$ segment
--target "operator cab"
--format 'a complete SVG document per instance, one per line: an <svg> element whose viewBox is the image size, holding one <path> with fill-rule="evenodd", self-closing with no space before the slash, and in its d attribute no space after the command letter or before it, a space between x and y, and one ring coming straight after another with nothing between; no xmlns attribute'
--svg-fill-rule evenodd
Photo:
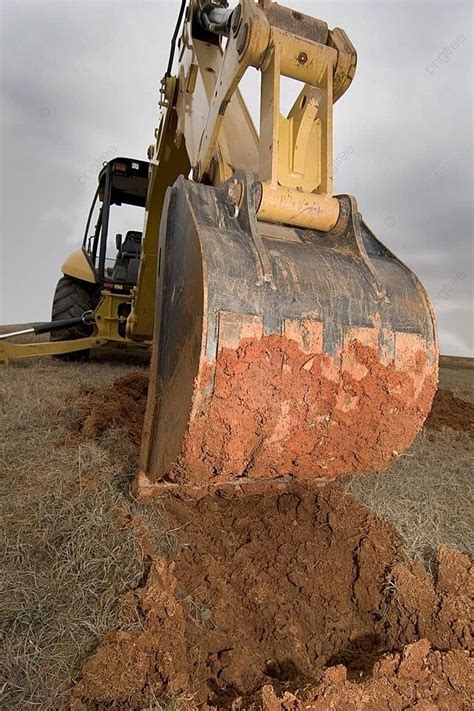
<svg viewBox="0 0 474 711"><path fill-rule="evenodd" d="M142 232L135 229L127 229L124 238L122 231L115 234L115 241L109 240L109 233L113 233L113 226L137 227L143 225L144 213L148 183L149 162L119 157L108 162L99 173L98 185L89 214L82 246L84 252L94 270L98 282L108 288L128 291L137 284L142 238Z"/></svg>

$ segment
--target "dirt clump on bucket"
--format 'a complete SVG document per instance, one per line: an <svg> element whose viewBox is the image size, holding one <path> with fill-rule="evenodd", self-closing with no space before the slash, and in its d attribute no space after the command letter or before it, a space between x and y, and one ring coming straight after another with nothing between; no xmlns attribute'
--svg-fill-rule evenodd
<svg viewBox="0 0 474 711"><path fill-rule="evenodd" d="M95 438L112 427L120 428L137 448L140 447L149 381L148 373L132 372L115 380L111 386L89 389L85 389L74 404L75 416L70 424L71 432L68 440L74 444L78 438L84 439ZM455 430L467 432L474 436L474 405L455 396L449 389L437 389L430 412L424 424L426 429L439 430L445 427ZM225 402L227 394L223 388L223 402ZM274 476L277 472L277 468L270 473ZM344 434L341 430L339 437L343 438Z"/></svg>
<svg viewBox="0 0 474 711"><path fill-rule="evenodd" d="M157 465L145 473L154 482L203 487L244 477L252 479L288 476L302 480L333 479L344 474L383 470L412 443L430 409L436 387L437 367L420 345L410 342L396 351L397 356L394 362L381 363L376 329L354 329L354 340L348 340L336 358L322 352L322 331L306 346L282 334L243 338L236 347L222 347L215 361L207 361L195 378L190 413L183 432L176 428L177 414L172 415L163 404L162 418L166 421L159 433L161 454ZM167 454L168 450L178 453L174 461ZM187 404L178 398L177 409ZM164 383L164 397L165 401L168 384ZM357 337L370 343L365 345Z"/></svg>
<svg viewBox="0 0 474 711"><path fill-rule="evenodd" d="M142 709L154 699L181 699L183 709L264 709L268 711L333 708L338 709L469 708L465 650L472 648L471 628L473 584L472 560L458 552L442 547L438 553L436 580L423 567L404 558L401 541L392 527L333 484L320 491L301 485L284 486L265 494L230 493L227 489L196 501L168 500L165 504L168 528L178 532L180 547L173 561L153 556L145 586L128 594L122 603L118 629L109 633L86 663L81 681L77 684L67 705L71 709Z"/></svg>

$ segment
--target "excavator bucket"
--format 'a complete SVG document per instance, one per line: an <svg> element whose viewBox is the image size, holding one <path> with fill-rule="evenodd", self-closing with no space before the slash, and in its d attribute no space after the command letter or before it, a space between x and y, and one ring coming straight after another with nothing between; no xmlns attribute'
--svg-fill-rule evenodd
<svg viewBox="0 0 474 711"><path fill-rule="evenodd" d="M179 178L167 192L161 228L155 337L137 496L142 497L177 488L190 494L227 483L258 482L280 477L326 481L340 475L383 470L412 443L429 411L436 387L438 354L432 308L418 278L379 241L362 220L353 197L339 196L340 215L334 228L328 232L258 221L259 184L247 174L237 174L236 178L218 188Z"/></svg>

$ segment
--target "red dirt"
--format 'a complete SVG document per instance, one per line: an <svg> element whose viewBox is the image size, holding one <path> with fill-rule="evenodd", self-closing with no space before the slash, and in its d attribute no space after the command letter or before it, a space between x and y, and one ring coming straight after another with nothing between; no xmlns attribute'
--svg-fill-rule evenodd
<svg viewBox="0 0 474 711"><path fill-rule="evenodd" d="M260 702L252 707L264 711L326 711L330 709L337 711L400 711L411 708L420 711L470 711L474 690L474 661L464 652L457 650L444 653L431 651L428 640L421 640L404 648L402 653L387 655L374 665L370 679L357 683L348 680L346 668L341 665L327 669L316 687L305 691L303 700L286 691L280 698L269 684L262 689Z"/></svg>
<svg viewBox="0 0 474 711"><path fill-rule="evenodd" d="M444 389L439 389L436 393L431 412L426 420L425 425L428 429L440 430L446 427L454 430L467 432L474 436L474 406L471 404L456 397L451 391Z"/></svg>
<svg viewBox="0 0 474 711"><path fill-rule="evenodd" d="M82 395L79 399L80 416L75 420L73 434L69 439L75 441L78 435L82 438L96 438L112 426L121 429L136 447L140 446L149 377L142 373L131 373L118 379L109 387L95 389ZM458 398L449 390L439 389L435 395L430 412L423 425L428 429L440 430L445 427L474 434L474 407L469 403Z"/></svg>
<svg viewBox="0 0 474 711"><path fill-rule="evenodd" d="M167 501L167 526L180 529L181 548L173 564L154 556L145 586L125 597L119 618L121 629L108 634L85 665L83 678L75 688L67 709L141 709L154 698L185 698L183 709L327 709L330 699L336 709L401 709L424 700L447 710L469 708L464 653L430 654L426 645L405 650L402 657L383 659L383 655L425 638L442 651L471 648L469 622L472 610L473 563L465 555L443 548L439 551L439 571L435 583L418 564L403 561L400 539L391 527L332 484L321 493L295 484L279 492L236 496L214 495L195 501ZM298 698L316 700L316 706L288 700L299 688ZM437 708L426 704L418 709Z"/></svg>
<svg viewBox="0 0 474 711"><path fill-rule="evenodd" d="M395 360L383 364L377 346L378 331L374 329L359 329L356 340L348 340L338 362L322 352L319 340L306 348L291 337L274 335L241 339L237 348L222 348L215 363L206 364L196 380L193 407L179 457L168 471L142 472L137 493L150 494L147 479L196 486L213 485L243 477L251 479L288 476L302 480L322 478L326 480L349 473L383 470L411 444L430 409L436 386L437 366L429 364L419 337L398 339Z"/></svg>
<svg viewBox="0 0 474 711"><path fill-rule="evenodd" d="M75 444L78 438L87 439L95 439L112 427L120 429L137 448L140 446L149 380L148 374L137 372L132 372L115 380L111 386L98 388L82 393L76 404L80 411L73 424L73 432L67 439L67 444Z"/></svg>
<svg viewBox="0 0 474 711"><path fill-rule="evenodd" d="M144 522L137 516L122 518L124 524L138 528L151 565L144 587L128 594L122 602L117 629L107 634L84 667L83 676L62 708L77 711L145 708L156 699L181 699L184 711L218 709L277 711L317 710L370 711L407 709L452 711L472 709L468 651L473 649L472 628L474 589L474 566L470 557L443 547L438 552L436 579L432 579L420 564L405 560L400 539L394 529L332 483L318 492L312 484L280 483L268 488L261 482L262 491L247 493L231 486L197 500L164 499L168 529L179 530L180 548L173 563L155 555ZM89 395L90 407L79 431L85 436L92 436L112 423L129 431L128 413L134 402L143 414L146 386L130 389L120 378L113 387ZM119 388L120 413L104 421L93 413L105 397L114 402L115 388ZM442 396L434 401L433 420L451 423L445 408L452 400ZM138 418L132 418L136 434L141 426ZM461 406L464 418L470 412Z"/></svg>
<svg viewBox="0 0 474 711"><path fill-rule="evenodd" d="M154 689L166 689L174 698L190 688L189 672L186 667L187 652L184 631L185 625L183 609L175 595L176 582L173 572L173 565L162 559L157 558L152 563L145 587L129 594L124 598L119 618L124 627L143 627L143 631L132 630L117 630L106 634L97 650L87 661L83 669L82 681L76 686L73 699L67 708L81 710L83 701L87 702L85 708L111 708L107 704L114 703L113 708L140 709L144 698L143 689L150 691L148 684L152 677Z"/></svg>

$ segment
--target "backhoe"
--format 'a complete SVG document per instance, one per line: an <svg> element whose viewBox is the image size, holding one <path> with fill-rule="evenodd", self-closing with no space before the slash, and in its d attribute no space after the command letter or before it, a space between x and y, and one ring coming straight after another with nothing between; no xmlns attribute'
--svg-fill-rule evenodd
<svg viewBox="0 0 474 711"><path fill-rule="evenodd" d="M183 0L179 12L168 65L161 84L162 119L148 152L148 170L137 160L138 192L144 207L143 239L133 232L117 243L117 261L107 271L100 235L105 223L82 247L83 283L92 286L94 303L84 303L80 338L36 347L82 351L110 340L152 344L150 382L136 495L144 497L165 491L201 492L226 483L265 486L272 480L294 478L323 482L343 474L384 469L411 444L430 409L437 382L438 349L433 313L428 297L415 275L376 237L364 221L352 195L333 195L333 106L350 87L356 68L356 51L344 30L267 0L242 0L233 8L222 0ZM260 123L257 131L239 89L240 80L249 69L260 83ZM117 166L123 163L133 176L134 162L116 158L105 168L106 178L98 180L106 208L119 188ZM299 82L300 90L288 114L281 112L281 77ZM4 340L4 351L9 360L21 356L9 346ZM75 338L80 331L62 330ZM52 319L65 314L56 308Z"/></svg>

